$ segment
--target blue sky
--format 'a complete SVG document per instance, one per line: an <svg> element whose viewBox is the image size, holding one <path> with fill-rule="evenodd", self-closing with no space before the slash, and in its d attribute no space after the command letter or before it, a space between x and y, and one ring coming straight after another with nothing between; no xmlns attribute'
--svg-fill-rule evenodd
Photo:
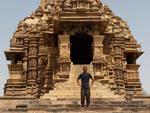
<svg viewBox="0 0 150 113"><path fill-rule="evenodd" d="M121 17L126 21L127 21L134 36L137 40L142 45L142 49L145 53L139 58L138 63L141 64L140 72L140 76L143 88L148 93L150 93L150 81L149 83L150 77L150 68L149 70L150 64L150 36L150 9L149 4L150 6L150 0L100 0L104 3L109 5L115 14ZM9 48L10 40L12 36L16 29L17 25L18 24L20 20L24 19L24 17L29 16L37 7L40 1L41 0L1 0L0 3L0 96L4 95L3 94L3 88L5 83L8 78L8 73L7 62L4 54L4 50L8 48Z"/></svg>

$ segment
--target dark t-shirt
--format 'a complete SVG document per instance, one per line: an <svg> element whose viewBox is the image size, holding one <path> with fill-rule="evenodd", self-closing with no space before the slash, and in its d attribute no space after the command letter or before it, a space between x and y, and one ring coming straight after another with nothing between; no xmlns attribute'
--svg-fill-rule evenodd
<svg viewBox="0 0 150 113"><path fill-rule="evenodd" d="M89 88L89 83L90 77L92 80L92 78L91 74L87 73L83 73L79 75L78 80L81 79L82 86L81 84L82 88L86 89Z"/></svg>

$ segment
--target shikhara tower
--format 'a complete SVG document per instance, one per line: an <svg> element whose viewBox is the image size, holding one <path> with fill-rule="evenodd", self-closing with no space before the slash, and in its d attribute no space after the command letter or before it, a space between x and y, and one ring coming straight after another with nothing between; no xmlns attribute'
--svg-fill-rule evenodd
<svg viewBox="0 0 150 113"><path fill-rule="evenodd" d="M38 8L33 14L20 22L10 42L10 49L6 50L5 52L7 59L12 62L8 64L9 72L9 78L5 84L4 93L5 96L31 96L39 98L79 98L79 91L81 89L77 86L76 81L77 76L82 72L82 67L86 65L89 71L95 79L94 87L91 87L92 98L123 98L130 94L134 96L142 95L142 90L138 72L139 66L136 62L137 58L142 55L140 48L140 46L132 35L126 22L112 12L107 5L103 5L99 0L41 0L40 6Z"/></svg>

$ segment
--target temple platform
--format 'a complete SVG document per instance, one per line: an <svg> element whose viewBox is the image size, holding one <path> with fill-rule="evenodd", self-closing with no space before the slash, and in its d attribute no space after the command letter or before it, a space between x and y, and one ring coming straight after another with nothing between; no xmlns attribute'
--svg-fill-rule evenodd
<svg viewBox="0 0 150 113"><path fill-rule="evenodd" d="M150 113L150 97L138 97L134 98L131 100L122 101L122 100L101 99L91 99L91 103L90 107L84 107L84 108L80 106L80 100L78 99L59 99L55 100L45 99L37 99L29 97L7 97L3 97L1 98L0 99L0 113L42 113L136 113Z"/></svg>

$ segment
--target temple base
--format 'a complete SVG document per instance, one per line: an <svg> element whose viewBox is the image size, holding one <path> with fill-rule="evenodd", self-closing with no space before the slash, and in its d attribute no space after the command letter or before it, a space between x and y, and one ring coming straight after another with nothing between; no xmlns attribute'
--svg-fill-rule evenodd
<svg viewBox="0 0 150 113"><path fill-rule="evenodd" d="M61 113L59 112L64 113L100 113L136 113L134 112L142 113L149 113L150 111L150 97L144 97L146 98L140 97L140 100L135 98L134 99L133 101L125 101L117 100L99 99L93 99L92 98L91 103L89 108L82 108L80 104L80 100L78 99L72 99L54 100L50 100L48 99L46 100L26 98L0 98L1 103L0 104L0 113L23 113L21 112L28 113Z"/></svg>
<svg viewBox="0 0 150 113"><path fill-rule="evenodd" d="M88 68L88 72L92 74L90 75L93 75L93 65L89 64L90 65L71 65L71 68L69 80L63 83L59 83L55 84L55 89L50 91L51 92L44 94L45 95L41 96L41 99L62 99L66 98L71 99L79 99L80 97L80 86L77 85L77 81L76 81L78 76L79 76L80 73L82 73L83 66L86 66ZM114 90L113 92L109 87L109 84L108 83L102 84L102 82L97 80L96 79L94 83L92 87L91 85L91 98L105 98L120 99L124 99L124 97L117 94L116 95Z"/></svg>

